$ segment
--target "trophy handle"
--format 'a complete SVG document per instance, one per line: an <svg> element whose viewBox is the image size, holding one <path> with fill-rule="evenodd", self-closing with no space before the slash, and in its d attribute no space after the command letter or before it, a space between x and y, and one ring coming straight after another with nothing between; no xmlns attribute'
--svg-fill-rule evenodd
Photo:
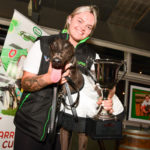
<svg viewBox="0 0 150 150"><path fill-rule="evenodd" d="M127 65L126 61L122 61L122 65L121 63L120 68L123 64L124 65L124 69L123 73L120 77L120 79L119 77L117 81L116 84L121 80L122 80L125 75L127 72Z"/></svg>

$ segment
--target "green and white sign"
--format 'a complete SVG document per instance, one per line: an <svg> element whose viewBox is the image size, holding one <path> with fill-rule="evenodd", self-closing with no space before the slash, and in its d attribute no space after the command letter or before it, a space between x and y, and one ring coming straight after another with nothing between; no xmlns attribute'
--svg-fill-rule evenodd
<svg viewBox="0 0 150 150"><path fill-rule="evenodd" d="M22 68L27 55L34 42L37 38L38 37L44 35L48 35L47 33L43 31L40 27L33 22L22 14L16 10L14 10L14 12L7 34L2 50L0 60L0 130L0 150L13 150L14 137L15 131L15 127L13 123L14 116L17 108L17 105L20 99L22 94L22 90L20 86L20 80L22 76Z"/></svg>

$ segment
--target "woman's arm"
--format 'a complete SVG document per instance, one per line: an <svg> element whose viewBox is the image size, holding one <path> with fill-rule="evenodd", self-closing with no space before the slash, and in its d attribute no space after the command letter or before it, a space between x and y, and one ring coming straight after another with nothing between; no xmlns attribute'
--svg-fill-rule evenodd
<svg viewBox="0 0 150 150"><path fill-rule="evenodd" d="M24 71L21 83L22 84L22 88L26 91L31 91L29 92L37 91L49 85L49 84L53 84L59 82L60 80L60 84L62 84L66 82L66 79L64 77L69 75L70 74L70 70L66 68L69 68L71 64L67 64L65 67L65 68L67 71L62 74L61 74L62 72L57 70L56 72L56 69L52 68L52 64L50 63L48 70L48 72L42 75L39 75L25 71Z"/></svg>
<svg viewBox="0 0 150 150"><path fill-rule="evenodd" d="M51 64L51 62L47 73L42 75L39 75L25 71L24 71L21 83L22 87L25 91L30 91L30 92L39 90L47 86L47 85L55 83L55 81L54 83L52 79L51 81L52 69L53 71Z"/></svg>

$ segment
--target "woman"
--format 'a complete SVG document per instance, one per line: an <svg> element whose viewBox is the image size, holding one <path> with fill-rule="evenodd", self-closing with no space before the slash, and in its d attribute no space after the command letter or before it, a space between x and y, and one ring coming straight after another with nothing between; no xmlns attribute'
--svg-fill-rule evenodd
<svg viewBox="0 0 150 150"><path fill-rule="evenodd" d="M35 150L61 149L58 147L53 147L50 136L49 131L49 127L48 127L51 109L51 104L53 92L53 88L56 82L62 84L66 82L64 76L68 76L70 72L67 68L71 66L68 63L65 68L67 70L64 74L58 73L53 67L52 69L52 64L48 61L50 56L48 51L50 43L56 38L60 38L68 40L75 48L76 57L78 61L79 66L83 74L86 74L84 67L87 64L85 63L88 57L94 59L96 55L95 52L90 50L87 45L86 41L92 33L96 25L97 21L97 16L95 7L91 6L84 6L76 9L74 14L73 12L67 19L66 27L67 28L57 35L47 36L42 37L38 40L35 43L28 53L27 58L24 65L24 71L22 79L22 87L24 90L21 100L20 104L15 117L14 122L16 126L15 139L14 146L14 150L26 150L26 149L30 150L37 149ZM111 97L115 94L111 90L108 100L103 103L104 108L111 112L112 112L112 101ZM98 102L99 106L102 102L100 97ZM92 64L90 62L87 67L91 68ZM57 79L54 77L57 72ZM60 145L56 143L56 146ZM62 129L64 131L68 131Z"/></svg>
<svg viewBox="0 0 150 150"><path fill-rule="evenodd" d="M76 109L78 117L78 121L77 122L73 119L73 115L71 109L68 109L62 106L61 109L60 117L62 122L62 127L60 131L61 141L61 150L67 150L68 148L70 136L72 131L74 131L78 132L79 138L78 142L79 144L79 150L86 150L87 142L88 138L85 133L86 121L86 117L92 117L98 113L97 107L102 103L103 103L104 109L115 115L120 114L123 110L123 106L115 94L114 96L115 90L115 86L109 93L108 100L104 101L102 101L102 97L98 98L99 96L97 92L95 90L95 84L91 77L87 75L87 68L91 70L95 69L94 68L92 64L93 63L88 63L88 67L86 63L88 61L86 60L91 60L97 58L99 58L97 54L96 54L92 48L91 50L86 42L90 37L92 34L96 26L97 22L97 10L95 6L82 6L77 8L68 16L66 21L65 30L63 30L63 33L67 33L68 39L73 45L75 47L76 59L77 57L79 67L83 74L84 78L84 83L85 83L83 88L80 92L80 97L79 104ZM78 95L74 94L72 96L74 100L75 100L77 96ZM69 105L68 99L67 97L67 102ZM95 102L99 99L97 103ZM113 108L112 106L113 103Z"/></svg>

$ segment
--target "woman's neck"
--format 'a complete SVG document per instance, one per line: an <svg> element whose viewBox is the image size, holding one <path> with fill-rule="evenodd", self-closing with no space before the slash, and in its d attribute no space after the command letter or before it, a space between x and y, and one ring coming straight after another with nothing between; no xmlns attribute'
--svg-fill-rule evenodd
<svg viewBox="0 0 150 150"><path fill-rule="evenodd" d="M75 48L77 45L79 43L71 38L69 38L69 41Z"/></svg>

